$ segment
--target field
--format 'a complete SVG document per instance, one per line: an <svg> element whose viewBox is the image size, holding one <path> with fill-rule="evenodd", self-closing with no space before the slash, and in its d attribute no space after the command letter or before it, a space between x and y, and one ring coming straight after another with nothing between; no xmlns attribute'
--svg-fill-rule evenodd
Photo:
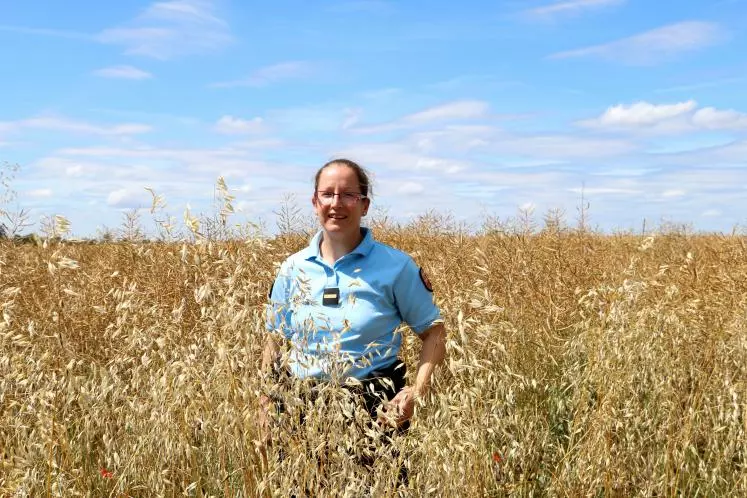
<svg viewBox="0 0 747 498"><path fill-rule="evenodd" d="M309 407L305 426L276 426L266 465L257 452L257 399L267 387L257 374L262 346L264 302L279 262L306 243L301 235L207 243L0 244L0 496L287 496L291 495L360 496L369 488L372 496L637 496L747 496L747 242L743 236L691 235L675 232L650 236L610 235L553 230L530 234L495 231L473 236L423 220L408 226L375 226L376 238L411 253L428 271L448 329L447 359L437 371L434 389L418 408L410 434L376 450L380 455L371 472L347 456L354 441L343 413L347 404L337 389L321 398L328 405ZM412 375L417 359L418 339L407 333L404 354ZM408 489L394 490L399 465L409 469Z"/></svg>

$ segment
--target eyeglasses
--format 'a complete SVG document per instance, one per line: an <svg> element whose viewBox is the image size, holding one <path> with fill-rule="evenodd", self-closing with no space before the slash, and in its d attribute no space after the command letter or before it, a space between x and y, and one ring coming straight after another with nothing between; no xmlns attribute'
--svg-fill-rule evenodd
<svg viewBox="0 0 747 498"><path fill-rule="evenodd" d="M368 197L358 192L349 192L337 193L329 191L316 191L317 198L322 205L327 206L333 204L335 196L339 196L340 200L345 205L352 206L364 199Z"/></svg>

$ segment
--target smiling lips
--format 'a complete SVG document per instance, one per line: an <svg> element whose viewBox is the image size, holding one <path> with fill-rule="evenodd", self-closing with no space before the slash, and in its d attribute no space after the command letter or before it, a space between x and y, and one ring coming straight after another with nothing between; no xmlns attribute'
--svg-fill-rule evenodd
<svg viewBox="0 0 747 498"><path fill-rule="evenodd" d="M347 216L334 214L330 214L329 217L333 219L340 220L347 218Z"/></svg>

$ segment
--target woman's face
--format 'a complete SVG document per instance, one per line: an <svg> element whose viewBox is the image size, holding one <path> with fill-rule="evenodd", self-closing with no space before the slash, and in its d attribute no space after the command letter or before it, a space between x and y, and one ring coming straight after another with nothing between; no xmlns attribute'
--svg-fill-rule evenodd
<svg viewBox="0 0 747 498"><path fill-rule="evenodd" d="M353 169L346 166L333 164L323 169L320 174L317 189L311 200L321 225L324 230L329 233L351 234L359 232L360 228L361 218L366 215L370 202L367 198L354 198L362 193L357 175Z"/></svg>

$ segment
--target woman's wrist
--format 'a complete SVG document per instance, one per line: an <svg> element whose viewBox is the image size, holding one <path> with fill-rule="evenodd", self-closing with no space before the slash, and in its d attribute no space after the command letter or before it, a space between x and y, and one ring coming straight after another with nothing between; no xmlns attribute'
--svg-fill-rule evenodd
<svg viewBox="0 0 747 498"><path fill-rule="evenodd" d="M420 398L426 396L429 390L429 387L427 383L416 383L411 389L412 395L413 393L414 398Z"/></svg>

